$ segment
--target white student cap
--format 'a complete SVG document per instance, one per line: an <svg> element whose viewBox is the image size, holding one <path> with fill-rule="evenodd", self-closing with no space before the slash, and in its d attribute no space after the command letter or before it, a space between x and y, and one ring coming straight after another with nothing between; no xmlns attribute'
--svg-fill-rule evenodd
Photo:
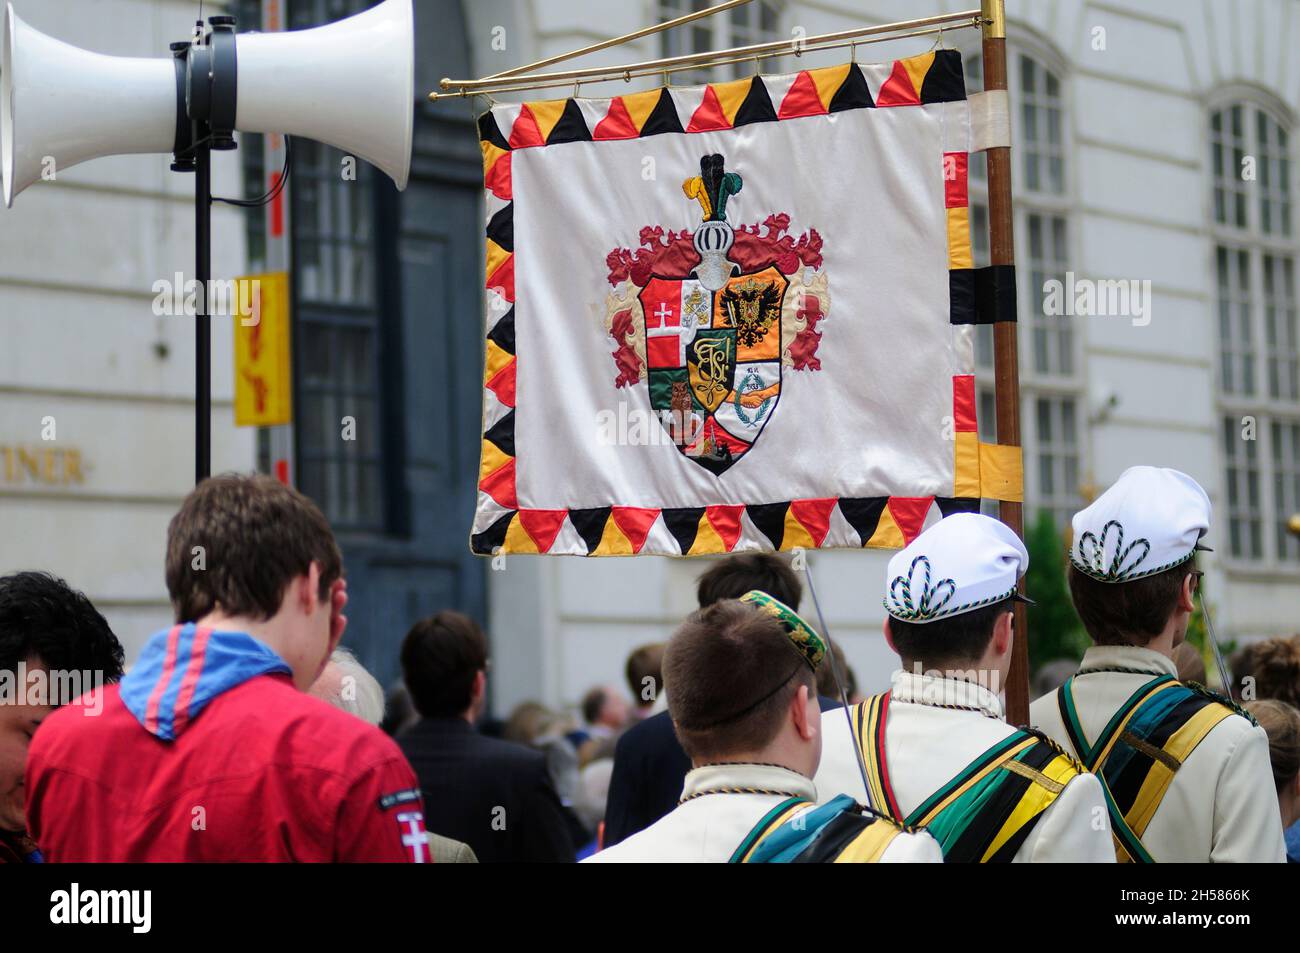
<svg viewBox="0 0 1300 953"><path fill-rule="evenodd" d="M1208 532L1212 508L1206 491L1191 477L1177 470L1137 465L1124 471L1115 483L1072 519L1074 541L1068 556L1077 570L1104 583L1122 583L1146 577L1188 561L1198 549L1209 549L1198 542Z"/></svg>
<svg viewBox="0 0 1300 953"><path fill-rule="evenodd" d="M956 513L941 520L920 534L907 546L895 554L888 564L884 605L890 616L905 622L925 623L967 612L1016 596L1017 581L1029 567L1029 556L1023 543L1005 524L986 516L973 513Z"/></svg>

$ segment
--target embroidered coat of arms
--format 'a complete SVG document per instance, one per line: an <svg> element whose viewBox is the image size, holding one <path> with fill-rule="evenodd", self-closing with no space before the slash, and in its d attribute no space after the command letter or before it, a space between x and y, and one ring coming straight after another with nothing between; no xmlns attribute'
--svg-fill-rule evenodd
<svg viewBox="0 0 1300 953"><path fill-rule="evenodd" d="M685 199L698 201L703 221L692 231L672 232L653 226L641 229L641 250L616 249L608 255L609 279L616 289L607 302L606 327L618 346L612 355L617 387L647 387L651 406L679 452L711 472L719 475L738 463L759 438L778 408L784 371L819 371L817 352L830 303L826 276L820 273L822 239L814 228L796 241L785 234L790 216L773 213L760 225L733 227L727 219L727 202L744 188L741 173L725 170L725 156L714 154L700 158L700 173L683 181Z"/></svg>

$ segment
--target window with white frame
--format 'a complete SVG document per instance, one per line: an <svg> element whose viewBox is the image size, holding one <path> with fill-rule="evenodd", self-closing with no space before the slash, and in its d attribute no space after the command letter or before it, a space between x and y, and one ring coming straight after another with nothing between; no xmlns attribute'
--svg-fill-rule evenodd
<svg viewBox="0 0 1300 953"><path fill-rule="evenodd" d="M1025 180L1023 185L1028 191L1061 194L1065 192L1061 83L1057 75L1032 56L1021 53L1017 58L1019 66L1019 108L1021 147Z"/></svg>
<svg viewBox="0 0 1300 953"><path fill-rule="evenodd" d="M1223 419L1223 443L1226 465L1226 480L1229 540L1229 550L1232 556L1240 558L1259 559L1263 558L1263 520L1260 479L1261 471L1256 440L1242 438L1246 427L1239 417L1228 416Z"/></svg>
<svg viewBox="0 0 1300 953"><path fill-rule="evenodd" d="M1077 351L1079 340L1071 315L1046 313L1044 288L1048 281L1065 282L1071 256L1064 119L1065 111L1062 76L1042 57L1024 50L1013 53L1008 69L1016 118L1013 181L1015 186L1017 267L1019 276L1020 358L1025 406L1024 425L1026 501L1031 511L1049 511L1059 526L1067 526L1072 515L1084 502L1080 494L1083 443L1082 382Z"/></svg>
<svg viewBox="0 0 1300 953"><path fill-rule="evenodd" d="M1264 565L1300 562L1300 543L1286 530L1290 515L1300 511L1300 339L1298 335L1289 130L1277 111L1255 102L1238 101L1213 109L1209 117L1210 155L1218 343L1218 400L1221 407L1230 557Z"/></svg>
<svg viewBox="0 0 1300 953"><path fill-rule="evenodd" d="M1043 395L1032 398L1034 411L1032 418L1035 439L1032 453L1035 490L1033 501L1036 511L1048 510L1059 527L1067 525L1081 503L1079 488L1080 452L1078 409L1080 401L1073 395Z"/></svg>
<svg viewBox="0 0 1300 953"><path fill-rule="evenodd" d="M1029 278L1030 310L1029 344L1032 357L1030 366L1035 374L1071 377L1075 375L1075 334L1069 316L1046 314L1043 306L1044 288L1049 280L1065 283L1068 266L1068 240L1065 216L1061 214L1028 209L1023 216L1023 227L1028 239L1022 261Z"/></svg>
<svg viewBox="0 0 1300 953"><path fill-rule="evenodd" d="M781 5L773 0L758 0L661 33L661 55L665 58L776 41L787 38L780 29ZM701 84L739 78L753 71L753 63L736 63L705 69L686 71L676 74L679 82L686 84ZM716 5L717 0L658 0L657 9L658 22L663 22Z"/></svg>
<svg viewBox="0 0 1300 953"><path fill-rule="evenodd" d="M1294 420L1283 422L1274 420L1271 426L1271 438L1274 496L1277 506L1277 517L1274 521L1274 536L1279 559L1294 560L1300 557L1300 542L1288 529L1289 515L1300 511L1300 423Z"/></svg>

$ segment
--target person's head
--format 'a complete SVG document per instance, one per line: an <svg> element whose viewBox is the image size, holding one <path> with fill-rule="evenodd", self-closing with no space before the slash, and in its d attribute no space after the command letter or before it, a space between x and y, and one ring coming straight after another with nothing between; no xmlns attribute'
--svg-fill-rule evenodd
<svg viewBox="0 0 1300 953"><path fill-rule="evenodd" d="M292 668L295 685L304 690L316 680L343 631L342 557L329 525L319 508L303 494L267 475L224 474L204 481L191 491L169 524L166 557L166 582L177 622L201 622L223 628L240 628L267 643Z"/></svg>
<svg viewBox="0 0 1300 953"><path fill-rule="evenodd" d="M1175 567L1121 584L1104 582L1086 574L1073 564L1066 569L1072 602L1091 640L1098 645L1146 647L1157 641L1176 647L1184 641L1188 623L1195 608L1194 598L1199 576L1194 558Z"/></svg>
<svg viewBox="0 0 1300 953"><path fill-rule="evenodd" d="M1196 683L1202 685L1206 684L1207 676L1207 671L1204 659L1199 650L1189 642L1184 641L1175 648L1173 657L1177 670L1177 676L1180 681Z"/></svg>
<svg viewBox="0 0 1300 953"><path fill-rule="evenodd" d="M589 690L582 699L581 707L583 719L586 724L617 730L626 724L629 714L627 701L613 686L598 686Z"/></svg>
<svg viewBox="0 0 1300 953"><path fill-rule="evenodd" d="M884 628L887 641L900 657L903 669L921 674L936 673L978 682L996 693L1006 683L1014 640L1014 601L1008 598L993 604L924 624L887 617Z"/></svg>
<svg viewBox="0 0 1300 953"><path fill-rule="evenodd" d="M516 705L507 718L502 730L501 737L506 740L527 745L534 745L545 739L553 737L565 724L561 715L542 703L535 700L527 700Z"/></svg>
<svg viewBox="0 0 1300 953"><path fill-rule="evenodd" d="M1300 709L1300 634L1289 637L1267 639L1249 644L1244 651L1245 664L1240 671L1234 668L1234 675L1240 683L1245 678L1253 679L1248 697L1256 699L1275 699Z"/></svg>
<svg viewBox="0 0 1300 953"><path fill-rule="evenodd" d="M404 680L415 708L423 718L462 718L474 722L481 713L485 695L488 660L487 639L475 620L461 613L447 610L417 622L405 636L400 657Z"/></svg>
<svg viewBox="0 0 1300 953"><path fill-rule="evenodd" d="M1249 702L1244 706L1257 720L1268 736L1270 759L1278 795L1283 827L1289 827L1300 819L1300 711L1288 704L1274 699Z"/></svg>
<svg viewBox="0 0 1300 953"><path fill-rule="evenodd" d="M1200 575L1194 558L1210 525L1211 509L1207 493L1189 476L1176 470L1137 465L1126 470L1110 488L1072 518L1073 539L1069 559L1068 580L1073 604L1090 638L1098 645L1148 647L1168 655L1185 639L1187 625L1195 608L1194 596Z"/></svg>
<svg viewBox="0 0 1300 953"><path fill-rule="evenodd" d="M665 686L662 672L664 643L652 643L640 646L632 651L627 658L625 669L625 677L638 711L643 714L653 706Z"/></svg>
<svg viewBox="0 0 1300 953"><path fill-rule="evenodd" d="M723 600L693 613L674 633L665 652L664 667L669 713L684 750L696 765L726 761L753 761L782 764L811 777L819 764L821 750L820 715L815 686L815 668L779 619L743 601Z"/></svg>
<svg viewBox="0 0 1300 953"><path fill-rule="evenodd" d="M700 576L697 585L697 596L699 607L704 608L724 599L737 599L746 593L754 590L765 592L797 612L802 594L801 583L785 558L774 553L742 553L731 555L720 561Z"/></svg>
<svg viewBox="0 0 1300 953"><path fill-rule="evenodd" d="M1018 580L1028 568L1029 558L1023 543L1007 526L982 514L956 513L937 522L891 558L886 574L884 634L889 644L899 654L905 670L918 674L936 674L977 682L996 694L1006 682L1014 639L1014 607Z"/></svg>
<svg viewBox="0 0 1300 953"><path fill-rule="evenodd" d="M385 698L380 684L361 664L350 651L344 648L335 648L321 674L307 691L314 696L375 726L380 726L385 714Z"/></svg>
<svg viewBox="0 0 1300 953"><path fill-rule="evenodd" d="M70 588L62 579L42 572L22 572L0 577L0 832L24 830L24 771L29 742L40 723L50 712L81 693L118 680L123 672L124 650L108 624L84 594Z"/></svg>

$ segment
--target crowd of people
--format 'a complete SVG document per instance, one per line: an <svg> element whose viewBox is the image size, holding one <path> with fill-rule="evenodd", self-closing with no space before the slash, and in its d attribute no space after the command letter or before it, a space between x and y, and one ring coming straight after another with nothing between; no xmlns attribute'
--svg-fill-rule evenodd
<svg viewBox="0 0 1300 953"><path fill-rule="evenodd" d="M222 475L201 483L169 524L164 572L176 623L151 637L127 670L122 644L90 600L57 576L32 570L0 577L0 862L137 861L712 862L1300 861L1300 635L1249 643L1232 656L1233 699L1207 689L1204 656L1186 641L1201 573L1196 558L1210 529L1210 500L1192 478L1172 470L1135 466L1075 517L1067 571L1071 599L1093 644L1082 659L1038 672L1029 727L1008 724L1003 706L1028 551L1001 522L958 512L932 524L891 558L885 578L862 583L887 611L881 634L901 660L887 692L863 697L842 650L799 615L803 586L781 555L743 552L714 563L698 579L698 608L664 641L631 652L620 684L595 684L568 712L527 701L499 722L486 715L490 641L476 620L450 609L415 622L400 645L401 681L386 692L344 646L348 595L341 553L328 522L310 499L266 476Z"/></svg>

